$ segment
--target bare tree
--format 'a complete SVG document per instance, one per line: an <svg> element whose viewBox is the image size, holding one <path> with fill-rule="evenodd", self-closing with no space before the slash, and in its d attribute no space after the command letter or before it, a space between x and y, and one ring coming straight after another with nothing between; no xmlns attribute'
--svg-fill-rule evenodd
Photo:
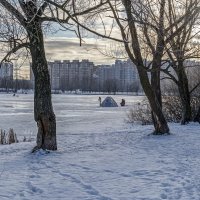
<svg viewBox="0 0 200 200"><path fill-rule="evenodd" d="M91 5L89 0L87 6L81 8L75 6L75 1L71 0L59 1L63 5L61 6L65 8L69 11L64 13L58 12L59 8L52 4L58 1L52 1L52 3L46 0L0 0L1 9L6 10L9 14L15 18L24 31L26 36L27 40L23 41L17 44L15 39L13 44L16 44L8 54L10 54L24 47L29 49L31 54L32 62L32 68L35 79L34 106L34 117L38 127L37 141L37 145L33 151L42 148L42 149L55 150L57 149L56 132L56 120L52 104L51 95L50 80L44 46L43 30L46 24L50 22L55 22L61 24L66 24L65 29L69 31L71 30L77 33L81 40L80 34L79 25L73 29L76 20L70 22L70 19L76 19L76 17L92 11L100 7L104 4L104 1L91 1ZM83 2L81 5L83 6Z"/></svg>
<svg viewBox="0 0 200 200"><path fill-rule="evenodd" d="M178 35L172 38L169 43L166 47L167 54L170 61L168 67L163 71L168 74L168 78L172 79L178 87L180 97L183 110L182 115L181 124L185 124L191 121L192 116L191 116L190 93L188 79L186 70L188 66L186 61L190 59L198 57L197 45L193 45L194 43L195 36L199 33L199 29L196 25L199 17L200 12L196 12L193 16L193 18L190 18L190 15L186 15L185 20L185 25ZM169 18L168 22L170 25L174 24L180 14L187 13L188 8L189 4L186 3L181 6L180 9L175 9L174 5L170 5L169 14ZM180 27L177 25L174 27L170 26L171 32L178 29Z"/></svg>
<svg viewBox="0 0 200 200"><path fill-rule="evenodd" d="M34 108L34 116L38 126L37 145L35 149L44 148L42 149L57 150L56 137L56 122L51 100L51 92L49 76L47 63L45 55L41 17L45 8L47 6L46 2L39 6L37 1L17 1L12 2L7 0L1 0L0 2L1 6L9 12L15 17L26 32L28 40L26 43L22 43L21 47L27 47L30 49L32 60L32 69L34 74L35 80ZM15 48L20 48L18 44Z"/></svg>

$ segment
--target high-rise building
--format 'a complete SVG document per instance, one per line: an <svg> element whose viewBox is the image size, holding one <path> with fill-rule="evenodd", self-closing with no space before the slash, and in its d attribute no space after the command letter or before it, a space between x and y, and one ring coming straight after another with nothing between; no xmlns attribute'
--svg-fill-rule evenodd
<svg viewBox="0 0 200 200"><path fill-rule="evenodd" d="M50 76L51 84L51 88L54 90L62 89L63 90L71 90L83 87L84 86L89 84L92 77L94 66L94 64L88 60L84 60L80 61L78 60L74 60L71 62L68 60L64 60L63 62L58 60L53 62L48 62L48 67Z"/></svg>
<svg viewBox="0 0 200 200"><path fill-rule="evenodd" d="M13 64L11 63L2 63L0 69L0 78L6 78L13 79Z"/></svg>
<svg viewBox="0 0 200 200"><path fill-rule="evenodd" d="M116 60L115 65L115 80L116 78L119 82L119 86L121 90L127 90L127 86L128 87L136 81L138 80L138 74L136 68L136 66L132 63L130 59L129 59L126 61Z"/></svg>
<svg viewBox="0 0 200 200"><path fill-rule="evenodd" d="M79 88L83 90L91 90L92 86L93 75L94 69L94 63L89 61L90 60L82 60L82 62L80 62L79 71Z"/></svg>
<svg viewBox="0 0 200 200"><path fill-rule="evenodd" d="M107 87L108 87L108 84L120 91L126 91L130 90L130 87L137 82L138 82L139 85L139 79L136 67L131 61L132 60L121 61L123 60L116 60L114 65L101 65L97 66L97 70L96 68L95 74L98 80L99 86L100 88Z"/></svg>
<svg viewBox="0 0 200 200"><path fill-rule="evenodd" d="M48 66L50 77L51 86L52 90L74 90L79 89L85 91L95 90L100 91L131 91L131 87L133 87L136 82L139 84L138 74L135 65L129 60L124 61L120 60L116 60L115 64L111 65L104 65L94 66L94 63L87 60L81 60L83 61L75 60L72 61L66 60L63 61L57 60L53 62L48 62ZM32 79L33 82L33 75L31 75Z"/></svg>
<svg viewBox="0 0 200 200"><path fill-rule="evenodd" d="M98 65L94 73L95 73L96 80L98 81L98 84L100 88L102 88L104 84L107 80L111 80L114 79L114 68L110 65Z"/></svg>
<svg viewBox="0 0 200 200"><path fill-rule="evenodd" d="M57 90L60 88L60 71L62 64L62 62L58 60L57 60L53 62L49 62L48 65L49 72L50 78L52 89Z"/></svg>

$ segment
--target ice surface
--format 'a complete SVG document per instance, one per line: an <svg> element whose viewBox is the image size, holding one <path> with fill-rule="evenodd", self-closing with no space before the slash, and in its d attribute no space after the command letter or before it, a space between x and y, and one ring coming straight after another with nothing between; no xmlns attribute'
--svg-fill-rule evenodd
<svg viewBox="0 0 200 200"><path fill-rule="evenodd" d="M170 136L149 136L153 129L152 126L131 125L126 123L126 113L136 101L140 101L143 97L121 96L112 96L118 104L125 97L127 107L105 108L99 107L98 96L94 95L53 95L54 108L57 118L58 142L58 151L49 153L44 151L40 151L35 154L30 154L30 150L34 147L35 143L22 143L0 146L0 200L36 200L40 199L45 200L57 200L61 199L68 200L158 200L163 199L180 200L199 200L200 192L200 149L199 145L200 137L200 124L192 123L186 126L181 126L178 124L170 124L170 128L172 133ZM33 95L20 95L16 97L9 95L0 95L0 112L1 128L5 129L12 128L21 136L33 133L34 138L36 135L36 126L33 119Z"/></svg>

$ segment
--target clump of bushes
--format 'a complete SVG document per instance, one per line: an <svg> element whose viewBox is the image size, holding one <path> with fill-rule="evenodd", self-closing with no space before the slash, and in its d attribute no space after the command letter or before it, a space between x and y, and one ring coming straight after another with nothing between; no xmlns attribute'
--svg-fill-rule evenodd
<svg viewBox="0 0 200 200"><path fill-rule="evenodd" d="M145 125L152 124L151 111L151 110L147 101L145 100L144 100L140 103L135 104L134 108L132 108L127 114L129 124L130 123L142 123L140 124Z"/></svg>
<svg viewBox="0 0 200 200"><path fill-rule="evenodd" d="M167 121L169 122L173 122L177 123L181 121L182 113L182 107L180 97L176 96L164 96L163 99L163 111ZM192 118L193 120L195 116L198 108L200 104L200 98L196 97L193 97L192 96L190 104L191 103Z"/></svg>
<svg viewBox="0 0 200 200"><path fill-rule="evenodd" d="M20 142L17 137L17 135L14 131L13 129L9 129L9 130L7 133L6 131L1 129L0 132L0 145L12 144L13 143L18 143ZM32 134L30 133L29 137L24 136L23 140L20 141L22 142L31 142L35 139L33 137L32 139Z"/></svg>
<svg viewBox="0 0 200 200"><path fill-rule="evenodd" d="M173 122L177 123L181 121L182 113L182 108L180 100L180 98L176 96L165 96L162 98L163 102L163 112L165 116L167 121L169 122Z"/></svg>
<svg viewBox="0 0 200 200"><path fill-rule="evenodd" d="M163 96L163 112L168 122L173 122L178 123L181 121L182 113L181 99L177 96ZM149 104L147 100L143 100L142 102L135 105L134 108L129 111L127 115L128 119L128 122L133 123L139 122L143 125L152 124L152 120L151 111ZM197 112L197 110L200 104L200 98L196 97L192 97L191 100L192 118L194 118Z"/></svg>
<svg viewBox="0 0 200 200"><path fill-rule="evenodd" d="M0 130L0 144L4 145L7 144L17 143L19 142L17 138L17 136L13 129L9 129L8 133L7 131L7 134L5 130Z"/></svg>

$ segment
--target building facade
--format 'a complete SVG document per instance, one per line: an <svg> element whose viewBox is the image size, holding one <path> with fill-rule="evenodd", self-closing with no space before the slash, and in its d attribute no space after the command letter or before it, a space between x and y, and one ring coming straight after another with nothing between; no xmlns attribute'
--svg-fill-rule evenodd
<svg viewBox="0 0 200 200"><path fill-rule="evenodd" d="M65 90L86 89L88 90L92 80L93 72L94 68L94 64L88 60L84 60L80 61L78 60L74 60L70 62L69 60L63 60L65 61L60 61L48 62L48 66L50 77L52 90L60 90L58 89Z"/></svg>
<svg viewBox="0 0 200 200"><path fill-rule="evenodd" d="M133 91L135 86L139 87L139 80L137 71L135 65L129 60L124 61L120 60L116 60L114 65L101 65L95 66L94 63L87 60L81 60L83 61L75 60L71 61L67 60L59 61L61 60L57 60L52 62L48 62L48 67L50 76L51 86L52 90L63 90L63 91L79 89L83 91L101 91L112 92L123 91L121 92L128 91ZM34 82L32 71L30 76L33 83Z"/></svg>
<svg viewBox="0 0 200 200"><path fill-rule="evenodd" d="M1 80L2 78L6 78L13 79L13 64L11 63L2 63L0 69L0 76Z"/></svg>
<svg viewBox="0 0 200 200"><path fill-rule="evenodd" d="M95 71L95 76L98 81L98 83L100 90L110 90L109 86L110 88L111 86L112 90L125 92L123 91L133 91L135 86L140 87L140 83L138 74L136 68L136 66L129 59L125 61L120 60L116 60L114 65L99 65Z"/></svg>
<svg viewBox="0 0 200 200"><path fill-rule="evenodd" d="M7 92L13 88L13 64L11 63L2 63L0 69L0 90L3 91L7 91Z"/></svg>

